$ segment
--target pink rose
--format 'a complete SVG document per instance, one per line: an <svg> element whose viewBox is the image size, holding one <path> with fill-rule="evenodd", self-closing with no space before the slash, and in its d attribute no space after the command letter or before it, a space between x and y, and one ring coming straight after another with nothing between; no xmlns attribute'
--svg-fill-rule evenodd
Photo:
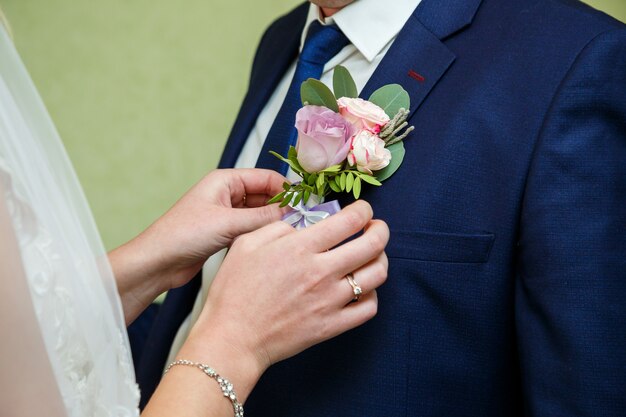
<svg viewBox="0 0 626 417"><path fill-rule="evenodd" d="M350 151L347 158L350 166L356 165L359 171L371 175L373 171L378 171L388 166L391 160L391 152L385 148L385 142L375 134L366 130L361 130L353 139Z"/></svg>
<svg viewBox="0 0 626 417"><path fill-rule="evenodd" d="M308 105L300 109L296 115L296 127L298 131L298 137L296 148L298 155L298 161L305 170L310 173L318 172L334 165L339 164L345 160L350 146L350 140L354 133L354 127L340 115L325 107Z"/></svg>
<svg viewBox="0 0 626 417"><path fill-rule="evenodd" d="M383 109L376 105L360 98L349 98L343 97L337 100L339 111L341 115L354 125L357 130L366 129L378 134L382 127L387 124L390 120L389 116L385 113Z"/></svg>

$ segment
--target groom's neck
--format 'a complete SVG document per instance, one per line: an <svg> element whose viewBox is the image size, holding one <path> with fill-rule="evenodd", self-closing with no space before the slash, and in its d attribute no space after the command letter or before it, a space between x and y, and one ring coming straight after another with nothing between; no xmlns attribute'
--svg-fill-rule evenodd
<svg viewBox="0 0 626 417"><path fill-rule="evenodd" d="M339 11L346 6L341 6L343 7L334 8L324 7L320 7L321 12L324 18L330 17Z"/></svg>

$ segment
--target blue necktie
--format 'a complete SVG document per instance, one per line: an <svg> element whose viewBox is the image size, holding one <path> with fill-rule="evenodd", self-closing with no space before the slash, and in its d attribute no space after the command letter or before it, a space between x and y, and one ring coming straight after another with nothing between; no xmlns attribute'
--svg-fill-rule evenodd
<svg viewBox="0 0 626 417"><path fill-rule="evenodd" d="M270 154L270 149L286 157L290 145L295 145L297 137L297 131L295 127L295 115L302 106L300 95L301 84L309 78L319 79L327 62L350 42L335 24L326 26L315 20L310 26L302 51L299 56L295 72L285 99L267 137L257 161L256 167L261 168L272 169L286 175L289 166Z"/></svg>

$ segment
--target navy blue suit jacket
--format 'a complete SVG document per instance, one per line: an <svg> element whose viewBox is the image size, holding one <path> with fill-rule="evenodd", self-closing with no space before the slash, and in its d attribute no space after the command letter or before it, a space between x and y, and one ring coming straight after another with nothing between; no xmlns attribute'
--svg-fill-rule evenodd
<svg viewBox="0 0 626 417"><path fill-rule="evenodd" d="M506 416L626 416L626 29L622 24L576 1L558 0L422 0L362 93L365 97L384 84L399 83L411 94L413 134L405 141L407 153L401 169L380 188L368 187L362 196L391 228L389 280L379 291L379 314L371 322L270 368L246 403L246 415L275 417ZM258 115L296 55L308 5L304 5L274 22L264 35L253 64L250 86L220 164L232 167ZM174 330L190 309L198 287L198 281L172 293L164 305L137 371L146 397L157 382ZM409 76L411 70L422 75L422 80Z"/></svg>

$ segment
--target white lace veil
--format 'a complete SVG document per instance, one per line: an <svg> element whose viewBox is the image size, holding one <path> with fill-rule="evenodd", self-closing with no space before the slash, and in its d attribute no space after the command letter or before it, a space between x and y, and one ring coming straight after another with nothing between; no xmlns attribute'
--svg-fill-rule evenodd
<svg viewBox="0 0 626 417"><path fill-rule="evenodd" d="M68 415L77 417L104 416L137 416L138 393L131 364L123 314L115 283L108 260L85 197L57 132L5 28L0 23L0 202L6 205L13 225L31 297L20 301L22 305L31 305L35 312L51 368ZM2 298L13 296L10 276L0 276L0 294ZM21 336L1 334L1 338ZM0 262L4 248L0 244ZM32 361L34 367L41 358Z"/></svg>

